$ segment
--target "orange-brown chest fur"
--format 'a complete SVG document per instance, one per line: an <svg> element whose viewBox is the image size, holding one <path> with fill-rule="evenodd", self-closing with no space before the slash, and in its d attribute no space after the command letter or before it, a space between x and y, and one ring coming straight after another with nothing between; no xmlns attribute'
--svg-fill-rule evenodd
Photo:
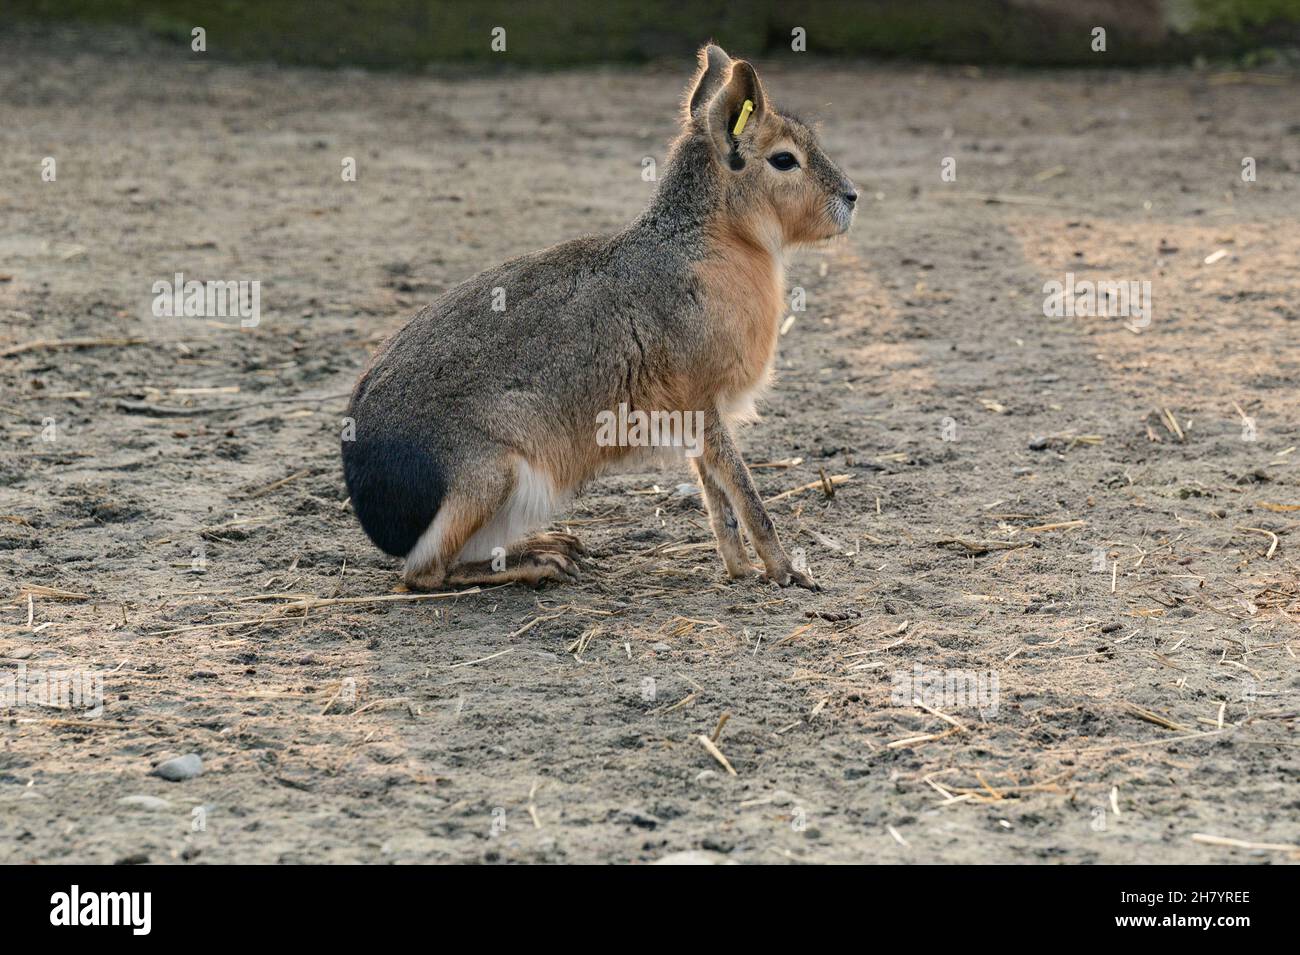
<svg viewBox="0 0 1300 955"><path fill-rule="evenodd" d="M700 390L697 396L705 406L716 406L726 414L747 414L753 399L766 385L771 373L784 297L784 273L778 255L748 235L728 231L715 236L712 254L697 266L709 330L704 351L696 358L700 367L692 370L692 378Z"/></svg>

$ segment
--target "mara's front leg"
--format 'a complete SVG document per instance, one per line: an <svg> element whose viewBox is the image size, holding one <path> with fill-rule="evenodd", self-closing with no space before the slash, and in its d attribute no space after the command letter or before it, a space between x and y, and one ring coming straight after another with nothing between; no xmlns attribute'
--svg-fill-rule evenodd
<svg viewBox="0 0 1300 955"><path fill-rule="evenodd" d="M699 457L695 457L693 462L719 551L729 577L738 578L754 575L754 568L746 551L737 516L726 494Z"/></svg>
<svg viewBox="0 0 1300 955"><path fill-rule="evenodd" d="M792 583L810 590L821 590L815 581L805 572L795 569L779 540L774 524L759 495L749 471L727 428L715 411L709 414L706 423L701 468L719 485L742 522L765 569L764 577L784 587ZM725 558L731 542L719 534L719 543ZM711 515L714 505L709 501Z"/></svg>

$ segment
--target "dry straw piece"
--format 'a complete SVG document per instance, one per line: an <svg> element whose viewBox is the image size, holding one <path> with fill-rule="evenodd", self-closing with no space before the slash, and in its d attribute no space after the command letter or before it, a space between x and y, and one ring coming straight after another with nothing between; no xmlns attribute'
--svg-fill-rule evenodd
<svg viewBox="0 0 1300 955"><path fill-rule="evenodd" d="M1192 841L1202 844L1249 850L1284 852L1300 855L1300 845L1249 841L1230 838L1201 833L1196 833L1191 836Z"/></svg>
<svg viewBox="0 0 1300 955"><path fill-rule="evenodd" d="M697 734L696 738L700 743L719 763L732 776L738 776L738 774L726 757L717 746L709 737L702 734Z"/></svg>

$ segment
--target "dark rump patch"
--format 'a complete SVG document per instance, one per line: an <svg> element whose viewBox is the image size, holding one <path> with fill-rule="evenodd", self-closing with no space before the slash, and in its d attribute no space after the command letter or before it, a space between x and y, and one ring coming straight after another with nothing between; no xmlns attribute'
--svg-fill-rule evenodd
<svg viewBox="0 0 1300 955"><path fill-rule="evenodd" d="M353 510L369 538L384 552L394 556L406 556L436 515L446 491L444 471L431 455L413 441L402 437L343 441L342 452L345 478Z"/></svg>

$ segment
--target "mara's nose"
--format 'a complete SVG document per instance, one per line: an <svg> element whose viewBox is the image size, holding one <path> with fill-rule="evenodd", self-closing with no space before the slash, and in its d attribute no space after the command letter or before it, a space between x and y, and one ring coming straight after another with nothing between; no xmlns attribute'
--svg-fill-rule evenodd
<svg viewBox="0 0 1300 955"><path fill-rule="evenodd" d="M844 199L850 204L855 203L858 197L857 192L850 190L844 194Z"/></svg>

